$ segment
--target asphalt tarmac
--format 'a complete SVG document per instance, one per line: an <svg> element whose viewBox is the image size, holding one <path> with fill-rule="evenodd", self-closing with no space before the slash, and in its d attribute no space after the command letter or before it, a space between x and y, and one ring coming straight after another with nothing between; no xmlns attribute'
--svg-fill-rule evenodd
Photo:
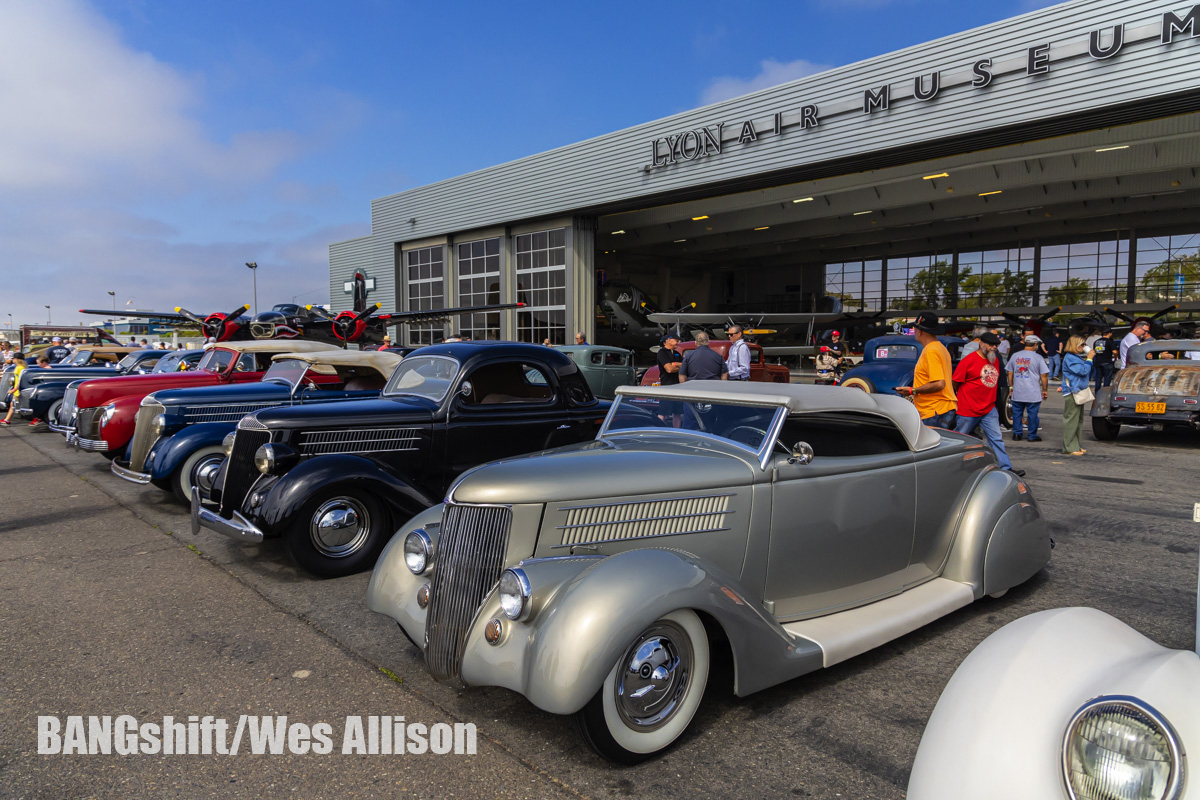
<svg viewBox="0 0 1200 800"><path fill-rule="evenodd" d="M1115 443L1096 442L1085 422L1083 458L1061 455L1061 398L1054 392L1043 410L1043 442L1005 442L1048 518L1057 547L1046 570L998 600L986 599L861 657L745 698L732 696L730 676L715 670L700 711L676 748L633 769L609 765L580 744L567 719L545 714L514 693L498 689L457 690L435 683L394 623L365 609L366 574L335 580L314 580L291 563L279 544L241 545L207 531L191 537L186 510L164 492L117 479L100 456L69 449L58 434L0 429L0 773L0 798L165 797L727 797L902 798L923 728L953 670L979 642L1006 623L1041 609L1082 605L1109 612L1168 648L1194 647L1199 525L1192 522L1200 433L1127 429ZM329 755L37 755L37 716L130 714L142 721L191 715L288 714L293 721L332 723L337 745ZM347 715L402 715L409 721L476 724L477 755L342 755L340 730Z"/></svg>

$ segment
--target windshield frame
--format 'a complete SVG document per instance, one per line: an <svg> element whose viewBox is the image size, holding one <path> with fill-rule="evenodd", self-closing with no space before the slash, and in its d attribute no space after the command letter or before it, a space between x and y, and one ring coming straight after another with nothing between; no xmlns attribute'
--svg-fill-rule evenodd
<svg viewBox="0 0 1200 800"><path fill-rule="evenodd" d="M390 376L381 394L382 397L417 397L440 404L453 394L464 369L463 363L457 359L449 356L429 354L427 355L408 356L403 359ZM427 359L445 361L455 366L454 376L447 381L447 391L440 396L435 398L429 395L420 393L393 389L393 384L407 365L412 366L417 359Z"/></svg>
<svg viewBox="0 0 1200 800"><path fill-rule="evenodd" d="M761 469L766 470L772 452L788 414L788 407L774 403L762 403L748 402L743 398L731 398L715 402L685 397L668 397L658 394L641 394L621 393L614 400L596 437L596 441L629 434L685 434L734 446L753 454ZM660 401L665 399L675 402L705 403L763 409L774 409L775 412L762 443L758 448L708 432L684 428L665 427L625 428L610 430L610 424L623 402L638 400L655 400Z"/></svg>
<svg viewBox="0 0 1200 800"><path fill-rule="evenodd" d="M309 362L298 358L287 358L285 359L273 360L261 380L262 383L270 382L288 386L291 394L295 393L297 389L302 383L309 370L310 366ZM294 382L286 380L281 376L276 376L272 377L271 373L276 367L285 365L290 366L298 363L304 367L295 378Z"/></svg>
<svg viewBox="0 0 1200 800"><path fill-rule="evenodd" d="M215 375L222 375L229 371L231 367L237 363L241 356L240 352L226 348L218 347L214 347L209 349L197 364L195 370ZM225 365L219 370L210 370L204 367L204 363L211 355L215 358L214 354L219 352L228 353L231 357L230 362Z"/></svg>

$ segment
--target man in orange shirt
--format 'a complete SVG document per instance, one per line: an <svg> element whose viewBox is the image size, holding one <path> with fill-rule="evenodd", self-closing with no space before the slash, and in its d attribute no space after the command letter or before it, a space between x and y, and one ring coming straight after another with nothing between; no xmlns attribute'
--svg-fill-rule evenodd
<svg viewBox="0 0 1200 800"><path fill-rule="evenodd" d="M906 396L911 395L924 424L928 426L953 429L957 402L952 383L953 369L948 349L936 338L941 329L936 315L929 311L919 313L915 325L915 338L922 349L914 371L912 387L898 387L896 392Z"/></svg>

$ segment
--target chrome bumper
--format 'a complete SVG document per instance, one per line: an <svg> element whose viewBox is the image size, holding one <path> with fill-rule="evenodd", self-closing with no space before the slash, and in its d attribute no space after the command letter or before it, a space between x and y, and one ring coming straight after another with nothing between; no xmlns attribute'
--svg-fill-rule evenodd
<svg viewBox="0 0 1200 800"><path fill-rule="evenodd" d="M108 443L104 440L93 440L80 438L78 435L74 435L73 439L69 437L69 443L70 443L82 450L92 452L107 452L109 449Z"/></svg>
<svg viewBox="0 0 1200 800"><path fill-rule="evenodd" d="M233 512L233 518L228 520L203 506L200 497L199 487L193 486L191 492L191 535L197 535L202 527L215 531L238 541L256 543L262 542L264 537L263 532L238 512Z"/></svg>
<svg viewBox="0 0 1200 800"><path fill-rule="evenodd" d="M47 420L47 423L51 431L69 436L73 435L75 430L73 427L60 425L55 422Z"/></svg>
<svg viewBox="0 0 1200 800"><path fill-rule="evenodd" d="M111 463L111 471L119 477L126 480L141 485L149 484L152 476L148 473L137 472L129 468L127 464L123 464L119 459L114 459Z"/></svg>

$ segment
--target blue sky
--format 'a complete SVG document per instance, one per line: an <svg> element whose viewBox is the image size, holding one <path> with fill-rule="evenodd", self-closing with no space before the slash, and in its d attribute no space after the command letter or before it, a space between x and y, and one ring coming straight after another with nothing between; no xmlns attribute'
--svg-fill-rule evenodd
<svg viewBox="0 0 1200 800"><path fill-rule="evenodd" d="M250 260L258 262L259 307L279 302L327 302L327 244L368 233L370 199L563 145L1006 18L1049 4L1038 0L802 0L790 3L418 3L351 0L336 3L122 0L0 0L0 275L0 324L45 321L47 303L54 323L77 324L81 307L110 307L109 290L117 292L117 307L168 309L180 304L202 314L251 300Z"/></svg>

